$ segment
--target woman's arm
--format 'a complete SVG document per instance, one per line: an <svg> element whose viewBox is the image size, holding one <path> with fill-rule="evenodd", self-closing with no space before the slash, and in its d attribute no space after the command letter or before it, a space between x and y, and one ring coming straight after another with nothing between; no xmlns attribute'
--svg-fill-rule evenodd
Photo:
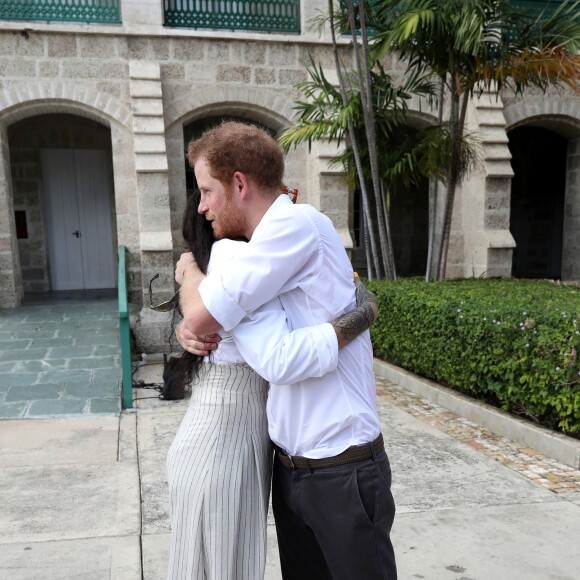
<svg viewBox="0 0 580 580"><path fill-rule="evenodd" d="M332 322L290 331L287 324L285 313L279 300L275 299L253 312L230 332L244 360L262 376L271 382L277 384L291 384L308 378L322 376L335 368L338 362L338 350L348 344L373 324L378 313L376 297L358 280L356 293L357 305L355 309ZM178 327L176 333L179 341L186 350L202 356L217 346L219 339L214 336L203 337L189 336L186 328Z"/></svg>

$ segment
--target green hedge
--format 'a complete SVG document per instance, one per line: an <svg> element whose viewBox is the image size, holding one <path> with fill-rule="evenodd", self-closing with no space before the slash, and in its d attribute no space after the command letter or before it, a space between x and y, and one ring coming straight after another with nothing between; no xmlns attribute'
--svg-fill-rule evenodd
<svg viewBox="0 0 580 580"><path fill-rule="evenodd" d="M417 279L407 279L396 282L370 281L367 286L377 295L380 313L371 333L376 356L508 411L527 417L547 427L572 434L580 434L580 288L539 281L481 279L455 280L429 284Z"/></svg>

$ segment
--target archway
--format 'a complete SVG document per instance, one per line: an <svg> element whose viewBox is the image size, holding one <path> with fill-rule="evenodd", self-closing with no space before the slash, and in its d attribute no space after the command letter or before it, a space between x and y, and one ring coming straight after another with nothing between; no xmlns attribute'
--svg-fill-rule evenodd
<svg viewBox="0 0 580 580"><path fill-rule="evenodd" d="M568 139L550 129L536 126L523 126L512 129L508 134L514 174L511 190L510 229L516 243L513 255L512 275L517 278L545 278L560 279L562 275L562 261Z"/></svg>
<svg viewBox="0 0 580 580"><path fill-rule="evenodd" d="M425 274L428 253L429 209L429 185L427 179L423 179L418 185L407 185L401 182L395 183L389 191L385 192L387 206L389 210L389 222L397 275L401 277L421 276ZM356 189L354 194L353 203L353 221L352 225L355 241L355 249L353 253L353 262L355 269L363 275L367 275L366 259L363 241L364 231L364 222L362 212L362 202L360 190ZM398 129L397 141L401 144L405 141L412 142L419 130L411 125ZM375 220L374 208L371 207L373 214Z"/></svg>
<svg viewBox="0 0 580 580"><path fill-rule="evenodd" d="M59 112L41 114L17 120L8 127L8 144L10 153L13 199L23 286L24 292L36 292L103 289L114 288L116 284L115 250L117 243L117 232L113 178L111 128L86 116Z"/></svg>

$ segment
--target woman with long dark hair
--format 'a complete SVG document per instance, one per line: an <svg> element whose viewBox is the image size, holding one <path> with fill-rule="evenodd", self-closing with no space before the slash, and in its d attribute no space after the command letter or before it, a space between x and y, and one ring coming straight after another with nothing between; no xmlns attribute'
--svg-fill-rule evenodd
<svg viewBox="0 0 580 580"><path fill-rule="evenodd" d="M217 349L204 358L185 351L175 365L181 384L191 384L191 402L167 455L167 464L172 532L168 579L173 580L259 580L263 577L266 553L266 524L272 465L272 452L266 417L268 381L291 384L307 377L323 375L336 365L337 356L323 368L321 350L329 347L329 323L290 332L281 302L276 298L253 313L230 332L220 331L221 339ZM200 197L197 191L188 201L183 220L182 234L200 268L205 273L213 267L221 267L236 256L244 242L225 239L214 242L211 224L197 212ZM330 326L331 342L336 340L339 330ZM258 375L250 365L260 368L263 376Z"/></svg>

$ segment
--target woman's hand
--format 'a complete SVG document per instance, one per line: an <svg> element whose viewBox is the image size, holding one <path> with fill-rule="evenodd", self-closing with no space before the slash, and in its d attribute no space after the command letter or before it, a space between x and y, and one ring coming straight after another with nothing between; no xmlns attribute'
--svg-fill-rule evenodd
<svg viewBox="0 0 580 580"><path fill-rule="evenodd" d="M182 325L182 320L176 327L175 331L178 342L180 343L184 350L199 356L207 356L209 352L216 349L222 337L217 333L208 335L200 336L195 335Z"/></svg>
<svg viewBox="0 0 580 580"><path fill-rule="evenodd" d="M201 272L191 252L181 254L180 258L176 265L175 272L175 281L181 286L183 282L184 275L187 269L192 268L196 270L200 273Z"/></svg>

